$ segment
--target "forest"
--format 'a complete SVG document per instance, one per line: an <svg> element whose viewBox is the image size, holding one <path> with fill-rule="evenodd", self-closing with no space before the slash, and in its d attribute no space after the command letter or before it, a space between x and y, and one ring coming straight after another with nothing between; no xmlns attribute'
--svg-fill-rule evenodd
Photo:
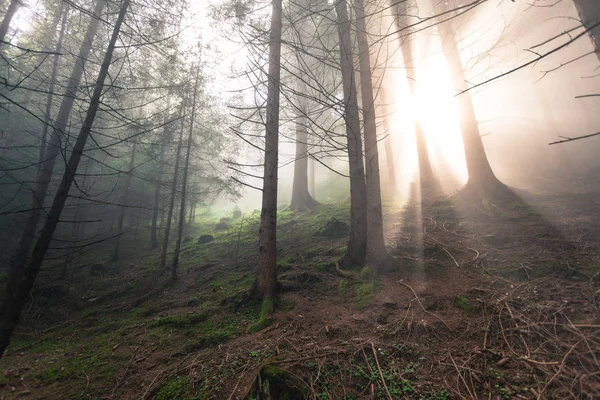
<svg viewBox="0 0 600 400"><path fill-rule="evenodd" d="M0 399L276 400L399 399L600 399L600 0L0 0Z"/></svg>

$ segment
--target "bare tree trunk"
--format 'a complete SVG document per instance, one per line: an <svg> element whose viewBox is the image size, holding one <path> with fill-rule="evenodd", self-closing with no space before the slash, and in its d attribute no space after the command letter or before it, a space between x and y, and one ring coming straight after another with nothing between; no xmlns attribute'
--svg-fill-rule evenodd
<svg viewBox="0 0 600 400"><path fill-rule="evenodd" d="M43 130L40 148L39 157L40 168L42 165L46 148L47 134L51 117L51 113L57 74L60 58L59 54L62 48L62 44L65 31L68 14L68 5L65 5L61 2L57 7L56 13L58 18L55 17L56 24L52 24L53 29L52 34L56 28L56 25L62 14L62 20L61 27L55 48L54 50L56 54L53 57L53 62L52 69L48 91L44 116Z"/></svg>
<svg viewBox="0 0 600 400"><path fill-rule="evenodd" d="M98 29L100 15L106 3L106 0L98 0L91 19L74 68L67 84L66 92L61 104L55 123L51 140L47 147L43 163L37 177L35 189L31 196L30 205L31 212L28 216L19 237L19 243L12 256L8 282L14 282L6 287L0 301L0 317L6 313L17 291L17 286L16 282L20 282L23 278L27 261L33 244L38 223L42 214L42 210L52 176L54 166L60 152L69 117L79 86L87 58L92 47L92 41ZM0 331L0 342L2 336Z"/></svg>
<svg viewBox="0 0 600 400"><path fill-rule="evenodd" d="M435 189L437 185L429 157L426 141L422 124L416 115L414 120L415 136L419 168L420 182L423 196L424 190ZM414 101L417 95L417 88L415 76L415 68L413 60L411 36L407 36L400 45L403 58L405 71L411 95ZM398 3L394 8L396 24L399 30L405 30L409 23L405 20L409 3ZM411 72L413 76L410 76Z"/></svg>
<svg viewBox="0 0 600 400"><path fill-rule="evenodd" d="M308 140L306 107L301 106L296 119L296 152L295 156L292 195L290 206L291 209L297 211L307 211L316 207L318 203L311 197L308 188ZM302 105L302 99L300 101Z"/></svg>
<svg viewBox="0 0 600 400"><path fill-rule="evenodd" d="M316 163L314 157L310 156L309 159L310 159L309 168L310 175L309 186L309 195L310 193L312 197L316 202L316 188L315 183L316 167Z"/></svg>
<svg viewBox="0 0 600 400"><path fill-rule="evenodd" d="M18 0L12 0L7 10L3 20L0 26L0 49L3 45L12 19L18 10L21 4Z"/></svg>
<svg viewBox="0 0 600 400"><path fill-rule="evenodd" d="M389 197L394 198L398 195L398 191L396 173L391 135L391 131L389 121L390 112L389 107L389 98L386 94L386 89L382 87L380 90L382 107L381 105L383 120L383 126L386 137L384 142L386 157L386 165L388 172L388 179L387 192Z"/></svg>
<svg viewBox="0 0 600 400"><path fill-rule="evenodd" d="M58 223L71 186L76 174L77 168L94 121L99 105L105 82L112 59L115 46L130 0L124 0L121 6L99 73L87 113L73 149L47 218L34 248L30 259L24 269L25 274L10 274L8 282L9 287L13 286L17 289L13 291L6 308L1 310L0 321L0 357L4 354L23 308L29 299L30 292L34 284Z"/></svg>
<svg viewBox="0 0 600 400"><path fill-rule="evenodd" d="M163 245L161 255L160 268L164 269L166 266L166 262L169 239L174 207L178 181L178 175L183 137L183 133L185 125L182 118L175 161L175 163L169 205L166 221L166 225L163 238ZM181 115L185 115L186 103L186 98L184 98L181 108Z"/></svg>
<svg viewBox="0 0 600 400"><path fill-rule="evenodd" d="M139 237L139 228L141 221L142 216L144 213L144 209L141 208L136 211L135 216L134 240L134 241L138 241ZM141 187L142 187L140 198L142 199L140 203L139 204L143 207L145 207L145 197L146 185L142 183Z"/></svg>
<svg viewBox="0 0 600 400"><path fill-rule="evenodd" d="M375 117L375 106L372 82L372 73L370 63L370 54L367 34L363 0L354 0L354 8L356 16L359 57L361 92L362 96L366 167L367 207L367 235L366 260L375 275L381 267L380 263L389 261L390 257L386 250L384 242L379 160L377 133Z"/></svg>
<svg viewBox="0 0 600 400"><path fill-rule="evenodd" d="M183 234L183 230L185 223L185 208L186 194L190 156L193 139L193 133L198 91L198 87L200 78L200 59L199 61L196 73L196 78L193 95L192 106L190 117L190 122L185 161L182 181L181 202L179 218L178 235L176 244L176 248L174 253L171 271L171 277L174 282L178 279L177 271Z"/></svg>
<svg viewBox="0 0 600 400"><path fill-rule="evenodd" d="M600 60L600 2L597 0L573 0L574 3L582 23L586 28L590 30L589 33L591 39L594 46L594 50Z"/></svg>
<svg viewBox="0 0 600 400"><path fill-rule="evenodd" d="M154 197L151 231L151 248L154 249L158 247L158 240L157 227L159 212L160 198L164 166L164 153L166 149L168 126L165 121L159 152L158 163L158 169L156 175L156 183Z"/></svg>
<svg viewBox="0 0 600 400"><path fill-rule="evenodd" d="M482 141L471 97L469 91L458 95L460 124L468 173L467 193L475 192L475 197L500 197L511 196L512 192L497 179L490 166ZM459 91L464 91L468 88L454 32L449 22L437 24L438 31L442 40L442 48L449 67L454 88Z"/></svg>
<svg viewBox="0 0 600 400"><path fill-rule="evenodd" d="M276 297L277 281L277 266L276 231L277 213L278 172L279 120L280 73L282 22L282 0L272 0L272 11L270 31L268 80L266 118L264 170L261 217L259 239L258 293L262 300L261 314L258 322L248 328L249 332L255 332L270 324L274 307L274 301Z"/></svg>
<svg viewBox="0 0 600 400"><path fill-rule="evenodd" d="M362 148L356 87L354 73L352 44L350 34L350 25L346 0L335 1L335 7L337 15L337 23L340 40L340 63L341 67L345 110L344 115L346 126L346 131L348 150L351 200L351 219L350 236L346 253L343 258L343 264L352 265L363 265L366 254L367 230L367 198L364 172Z"/></svg>
<svg viewBox="0 0 600 400"><path fill-rule="evenodd" d="M135 140L133 143L128 171L125 183L124 193L121 199L121 206L119 210L118 224L117 229L117 234L114 251L112 258L113 262L114 261L118 260L120 255L120 248L121 240L123 232L123 225L125 217L126 212L126 208L129 196L130 191L131 181L132 172L134 168L135 156L137 144Z"/></svg>

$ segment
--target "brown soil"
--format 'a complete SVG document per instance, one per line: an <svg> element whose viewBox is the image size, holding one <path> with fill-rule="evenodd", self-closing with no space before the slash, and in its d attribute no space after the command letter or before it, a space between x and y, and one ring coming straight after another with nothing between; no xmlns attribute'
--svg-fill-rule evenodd
<svg viewBox="0 0 600 400"><path fill-rule="evenodd" d="M242 326L233 336L214 344L190 331L174 330L165 335L156 335L151 325L158 319L152 310L116 327L120 335L110 337L109 352L118 368L108 379L83 366L63 379L40 379L39 360L46 360L49 353L64 352L63 357L75 357L90 336L103 334L94 330L106 317L117 320L137 308L156 302L158 312L175 318L199 314L195 295L219 296L224 287L206 285L227 272L226 260L189 270L175 286L161 286L155 274L134 277L123 272L104 278L117 287L125 279L138 282L137 295L124 301L109 299L95 315L77 312L60 327L44 319L34 336L13 346L0 364L5 370L0 389L1 398L74 398L68 387L78 386L79 398L148 399L168 392L160 391L177 378L185 382L185 393L176 398L249 399L258 371L266 364L276 366L287 376L286 383L308 399L447 399L474 398L497 399L531 399L600 398L600 261L598 257L600 203L596 194L569 196L536 196L519 193L522 200L502 203L456 204L443 199L396 210L390 208L386 216L387 244L399 267L395 273L378 277L376 284L355 270L352 278L344 277L332 267L316 268L317 263L336 259L339 255L320 255L299 261L279 272L288 291L283 293L271 326L253 336L242 332L258 310L252 304L234 310L238 293L220 300L221 307L207 311L206 319L226 322L232 318ZM39 349L39 339L54 335L55 346ZM64 314L73 305L55 305ZM77 342L66 350L60 343ZM285 254L295 252L292 243Z"/></svg>

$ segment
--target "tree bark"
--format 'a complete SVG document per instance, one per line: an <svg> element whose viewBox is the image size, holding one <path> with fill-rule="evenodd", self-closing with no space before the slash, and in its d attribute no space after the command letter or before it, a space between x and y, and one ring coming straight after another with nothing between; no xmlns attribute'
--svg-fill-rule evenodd
<svg viewBox="0 0 600 400"><path fill-rule="evenodd" d="M296 121L296 149L293 180L292 195L290 209L297 211L307 211L316 207L318 203L312 198L309 192L308 187L308 140L306 107L300 105ZM304 102L300 99L301 104Z"/></svg>
<svg viewBox="0 0 600 400"><path fill-rule="evenodd" d="M277 287L277 260L276 237L278 177L279 118L281 41L282 29L282 0L272 0L272 9L269 44L269 59L266 116L264 170L261 217L259 235L258 295L262 298L262 306L259 321L248 328L248 332L254 332L270 324L272 316Z"/></svg>
<svg viewBox="0 0 600 400"><path fill-rule="evenodd" d="M12 19L18 10L21 4L18 0L12 0L10 3L3 20L0 26L0 48L5 44L4 42L6 39L6 35L8 31Z"/></svg>
<svg viewBox="0 0 600 400"><path fill-rule="evenodd" d="M54 51L53 62L45 109L42 136L39 155L39 162L40 168L43 163L45 151L46 150L47 134L51 118L51 114L53 98L53 94L55 89L56 79L60 58L59 54L62 48L62 44L64 36L68 14L68 5L65 5L61 2L57 7L54 20L51 26L53 34L62 14L62 19L61 28L59 33ZM49 43L46 47L47 48L51 47Z"/></svg>
<svg viewBox="0 0 600 400"><path fill-rule="evenodd" d="M347 5L346 0L340 0L335 3L338 31L340 39L340 64L341 68L345 109L344 113L348 150L350 182L351 213L350 236L346 252L341 262L346 265L363 265L366 255L367 231L367 198L364 171L357 96L354 73L353 54L350 33L350 23L348 17Z"/></svg>
<svg viewBox="0 0 600 400"><path fill-rule="evenodd" d="M30 293L48 249L68 196L70 188L75 177L76 171L92 127L100 102L104 87L104 83L108 73L117 39L130 2L130 0L124 0L122 4L99 72L86 116L74 146L47 218L34 248L30 259L24 269L24 273L16 280L11 280L15 275L9 277L8 286L16 287L6 307L0 316L0 357L4 354L23 308L29 299Z"/></svg>
<svg viewBox="0 0 600 400"><path fill-rule="evenodd" d="M476 197L493 197L509 195L508 189L497 179L490 166L482 141L471 97L468 91L458 96L460 125L468 173L467 192L473 191L477 193ZM438 31L442 40L442 48L449 67L454 88L458 91L463 91L468 89L455 35L449 22L437 24Z"/></svg>
<svg viewBox="0 0 600 400"><path fill-rule="evenodd" d="M92 42L99 25L99 18L92 17L88 26L85 38L80 48L77 60L68 83L55 123L51 140L46 149L43 164L38 172L35 189L30 200L30 206L31 212L28 216L19 237L18 245L12 256L8 281L13 283L7 285L0 301L0 317L6 313L12 300L16 296L17 286L16 282L20 282L24 276L26 264L35 238L37 226L41 216L56 160L61 150L61 144L65 138L64 134L84 70L85 63L92 47ZM97 16L101 14L107 0L98 0L92 15Z"/></svg>
<svg viewBox="0 0 600 400"><path fill-rule="evenodd" d="M372 73L370 63L370 56L363 0L354 0L354 7L356 16L361 90L363 110L363 124L365 145L367 202L367 232L366 261L373 273L377 274L381 261L388 261L390 257L385 247L384 241L379 159L377 133L375 117L375 106L372 83Z"/></svg>
<svg viewBox="0 0 600 400"><path fill-rule="evenodd" d="M175 163L170 198L169 206L167 214L166 223L163 239L163 243L161 255L160 268L163 269L166 267L167 252L174 208L176 191L178 182L178 175L183 137L184 128L185 126L184 121L182 118L176 154ZM186 98L184 98L181 108L181 115L185 115L186 103Z"/></svg>
<svg viewBox="0 0 600 400"><path fill-rule="evenodd" d="M121 240L123 232L123 225L125 217L126 212L126 208L129 197L131 181L131 177L134 167L135 157L137 142L134 141L132 148L128 172L126 178L124 192L121 201L122 206L120 207L118 221L117 231L117 235L115 243L114 253L112 258L114 262L119 259L120 255L120 248Z"/></svg>
<svg viewBox="0 0 600 400"><path fill-rule="evenodd" d="M163 182L162 182L164 171L164 153L166 150L166 146L168 130L168 125L165 117L165 124L163 129L163 133L159 150L158 163L158 169L156 175L156 183L154 196L151 232L151 248L154 249L158 247L158 231L157 227L158 221L161 189Z"/></svg>
<svg viewBox="0 0 600 400"><path fill-rule="evenodd" d="M590 30L589 33L591 39L596 53L600 60L600 1L596 0L573 0L579 16L583 25Z"/></svg>
<svg viewBox="0 0 600 400"><path fill-rule="evenodd" d="M186 192L187 186L190 156L193 138L193 133L197 100L199 80L200 80L200 61L197 67L196 78L194 88L190 121L189 132L187 142L186 156L182 180L181 201L179 218L178 235L176 244L176 248L174 253L171 271L171 277L174 282L178 279L177 271L183 234L183 230L185 223Z"/></svg>

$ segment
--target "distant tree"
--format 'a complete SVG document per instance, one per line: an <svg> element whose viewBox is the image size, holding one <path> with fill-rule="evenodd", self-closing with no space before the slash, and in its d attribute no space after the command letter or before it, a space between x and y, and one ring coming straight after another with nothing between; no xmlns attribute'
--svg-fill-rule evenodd
<svg viewBox="0 0 600 400"><path fill-rule="evenodd" d="M11 0L5 15L0 26L0 49L4 44L4 42L11 22L14 16L18 10L21 4L20 0Z"/></svg>
<svg viewBox="0 0 600 400"><path fill-rule="evenodd" d="M200 60L197 66L197 68L192 99L192 103L190 117L188 139L187 137L186 157L184 163L184 167L182 181L180 210L178 226L178 235L171 268L171 277L173 281L177 280L177 270L179 262L180 251L183 237L183 230L185 223L186 194L188 183L188 177L190 162L190 155L192 146L196 111L198 96L198 87L200 83Z"/></svg>
<svg viewBox="0 0 600 400"><path fill-rule="evenodd" d="M128 201L131 189L131 179L135 163L135 157L136 153L137 141L134 141L131 149L129 166L126 177L122 196L121 201L121 205L119 208L119 212L116 238L114 252L112 258L115 261L119 259L120 255L120 246L122 241L123 229L123 225L127 209Z"/></svg>

